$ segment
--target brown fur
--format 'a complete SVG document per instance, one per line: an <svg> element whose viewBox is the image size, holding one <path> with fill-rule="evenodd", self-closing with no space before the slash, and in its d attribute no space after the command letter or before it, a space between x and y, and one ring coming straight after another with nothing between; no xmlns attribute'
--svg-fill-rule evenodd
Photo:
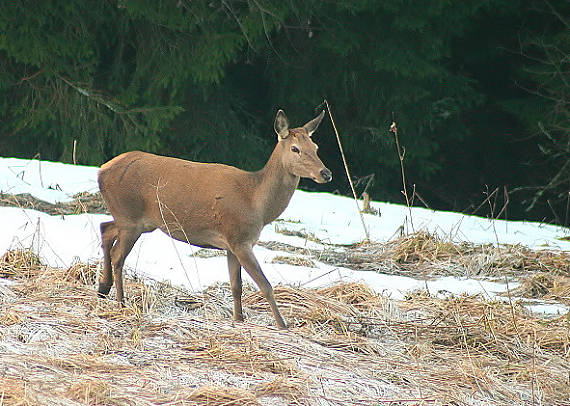
<svg viewBox="0 0 570 406"><path fill-rule="evenodd" d="M324 112L302 127L289 130L285 114L280 110L274 122L279 141L264 168L256 172L249 172L222 164L200 163L135 151L119 155L102 166L98 178L101 193L114 220L101 224L102 244L104 256L104 268L98 291L101 296L106 296L115 282L118 302L123 303L122 268L126 257L141 234L159 228L173 238L199 246L226 250L234 303L234 320L243 320L241 301L241 267L243 266L268 300L277 324L281 329L286 327L276 305L272 288L263 273L252 251L263 227L278 217L287 206L302 176L322 183L330 181L332 175L317 156L317 146L309 139L320 123Z"/></svg>

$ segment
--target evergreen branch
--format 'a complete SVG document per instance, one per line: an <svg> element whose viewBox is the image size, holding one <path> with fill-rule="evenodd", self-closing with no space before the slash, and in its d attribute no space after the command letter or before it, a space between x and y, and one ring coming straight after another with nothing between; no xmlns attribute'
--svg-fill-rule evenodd
<svg viewBox="0 0 570 406"><path fill-rule="evenodd" d="M116 113L119 113L117 107L106 100L102 96L98 96L91 90L86 89L77 85L71 81L60 75L56 74L55 76L62 81L77 91L82 95L87 97L91 100L95 101L98 104L104 105L106 107L110 110Z"/></svg>
<svg viewBox="0 0 570 406"><path fill-rule="evenodd" d="M229 12L238 25L249 46L254 52L258 52L256 48L253 45L243 25L234 11L228 4L225 0L222 0L222 4Z"/></svg>

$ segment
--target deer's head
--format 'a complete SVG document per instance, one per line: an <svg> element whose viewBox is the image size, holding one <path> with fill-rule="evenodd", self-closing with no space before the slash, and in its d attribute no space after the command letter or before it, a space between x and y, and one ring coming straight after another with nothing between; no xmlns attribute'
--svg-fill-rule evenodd
<svg viewBox="0 0 570 406"><path fill-rule="evenodd" d="M332 180L332 172L324 166L317 154L318 146L312 141L311 137L318 127L324 116L324 109L318 116L301 127L290 129L288 119L283 111L279 110L275 118L274 129L278 136L278 140L282 149L281 157L285 169L295 176L309 178L318 183L326 183Z"/></svg>

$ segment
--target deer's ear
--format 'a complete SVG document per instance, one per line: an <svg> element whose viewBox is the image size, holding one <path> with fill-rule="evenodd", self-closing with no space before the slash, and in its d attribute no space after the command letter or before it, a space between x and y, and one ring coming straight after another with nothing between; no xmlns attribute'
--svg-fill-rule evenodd
<svg viewBox="0 0 570 406"><path fill-rule="evenodd" d="M311 135L316 131L324 116L325 112L324 109L318 116L304 125L303 128L307 130L309 136L313 136Z"/></svg>
<svg viewBox="0 0 570 406"><path fill-rule="evenodd" d="M283 110L279 110L277 113L274 124L274 129L278 136L279 140L287 138L289 134L288 130L289 128L289 123L287 118Z"/></svg>

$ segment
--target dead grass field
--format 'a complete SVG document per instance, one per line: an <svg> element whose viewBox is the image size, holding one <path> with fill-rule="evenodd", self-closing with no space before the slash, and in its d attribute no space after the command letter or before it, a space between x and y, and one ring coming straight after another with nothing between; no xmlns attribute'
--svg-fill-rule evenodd
<svg viewBox="0 0 570 406"><path fill-rule="evenodd" d="M503 280L507 276L521 281L519 287L506 294L507 301L491 301L477 295L438 299L425 292L412 292L401 302L376 294L363 284L340 284L321 289L305 289L286 286L275 287L276 300L290 328L287 332L276 330L266 302L259 293L246 285L244 302L246 323L232 322L232 299L228 283L215 285L196 295L166 284L128 277L126 281L127 307L119 310L114 300L97 299L95 292L99 263L78 263L67 269L48 268L29 250L6 251L0 259L0 406L41 405L386 405L570 405L570 314L547 319L531 315L514 296L570 305L570 254L562 252L535 251L519 246L494 247L489 245L455 244L422 232L386 243L327 248L321 251L294 247L276 242L264 242L264 247L289 253L275 257L274 262L314 267L316 261L352 268L428 279L443 275L476 277ZM53 205L26 195L0 195L0 204L30 208L56 215L106 211L99 194L80 194L70 203ZM203 249L195 255L209 257L221 253Z"/></svg>
<svg viewBox="0 0 570 406"><path fill-rule="evenodd" d="M65 270L46 267L31 251L8 251L0 261L0 405L446 405L570 405L570 317L566 315L547 320L531 316L516 302L491 302L475 295L440 300L421 292L410 294L405 301L395 302L359 284L341 284L321 289L304 289L280 286L275 289L276 299L291 330L276 331L265 300L256 290L246 289L244 303L247 321L239 324L231 321L232 300L228 284L214 285L197 296L166 284L127 278L128 305L119 310L114 301L96 298L95 282L99 264L77 264ZM542 261L538 272L529 275L519 294L568 300L567 259L525 250L524 264ZM466 257L459 247L428 249L422 235L413 245L407 239L384 247L381 255L396 264L432 267L437 261L458 262ZM378 255L379 246L348 248L346 256Z"/></svg>

